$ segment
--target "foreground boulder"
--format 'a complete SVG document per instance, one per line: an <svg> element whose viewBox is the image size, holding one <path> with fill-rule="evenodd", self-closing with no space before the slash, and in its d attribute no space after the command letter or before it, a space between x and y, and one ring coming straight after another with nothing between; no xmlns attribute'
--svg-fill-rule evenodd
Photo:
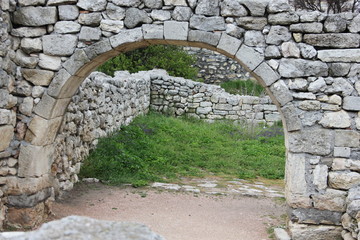
<svg viewBox="0 0 360 240"><path fill-rule="evenodd" d="M22 232L0 233L0 240L29 240L27 239L36 240L53 240L57 239L66 240L92 240L96 239L117 240L165 240L161 236L153 232L146 226L141 224L135 223L104 221L103 221L81 216L71 216L59 220L50 222L42 225L40 229L32 232Z"/></svg>

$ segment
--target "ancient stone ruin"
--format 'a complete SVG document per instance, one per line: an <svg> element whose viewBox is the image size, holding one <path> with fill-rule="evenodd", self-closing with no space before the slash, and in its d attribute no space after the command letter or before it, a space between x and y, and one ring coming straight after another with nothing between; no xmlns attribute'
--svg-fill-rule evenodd
<svg viewBox="0 0 360 240"><path fill-rule="evenodd" d="M60 188L59 182L76 181L65 174L58 174L56 141L59 129L64 120L64 115L72 98L85 78L98 66L108 59L123 52L153 44L167 44L206 48L223 54L235 60L247 70L265 87L283 119L287 151L286 174L286 200L289 211L289 230L294 240L307 239L360 239L358 225L360 202L360 95L360 49L360 15L349 13L330 15L317 12L296 12L283 0L58 0L1 0L0 5L0 66L0 149L1 223L12 226L30 226L42 222L48 213L50 197ZM91 107L101 107L95 102Z"/></svg>

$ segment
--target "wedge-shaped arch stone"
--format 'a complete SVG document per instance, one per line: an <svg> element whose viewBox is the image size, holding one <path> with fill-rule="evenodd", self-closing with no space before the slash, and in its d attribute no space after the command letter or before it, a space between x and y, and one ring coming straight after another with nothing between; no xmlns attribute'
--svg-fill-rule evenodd
<svg viewBox="0 0 360 240"><path fill-rule="evenodd" d="M58 129L59 128L62 121L62 117L61 116L50 120L48 120L38 116L35 116L30 123L29 126L28 130L24 139L34 145L41 146L47 145L53 143L54 140L56 136Z"/></svg>

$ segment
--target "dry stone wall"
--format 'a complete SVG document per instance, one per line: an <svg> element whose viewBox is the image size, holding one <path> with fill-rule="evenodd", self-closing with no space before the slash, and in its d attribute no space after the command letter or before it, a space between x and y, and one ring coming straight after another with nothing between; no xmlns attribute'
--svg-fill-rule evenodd
<svg viewBox="0 0 360 240"><path fill-rule="evenodd" d="M275 105L271 103L269 97L263 97L241 96L228 94L220 87L192 81L177 77L170 77L165 70L154 70L132 74L126 72L116 72L115 77L111 77L99 72L92 73L82 84L70 103L56 139L56 157L52 169L56 175L57 189L59 194L72 188L74 183L78 181L78 174L81 166L81 162L96 145L98 137L103 137L125 125L129 124L135 116L147 113L150 108L156 111L169 113L173 112L177 117L184 114L206 120L223 119L245 121L253 123L264 123L271 124L281 119Z"/></svg>
<svg viewBox="0 0 360 240"><path fill-rule="evenodd" d="M236 60L264 86L281 113L285 129L287 153L286 174L286 201L289 208L290 231L294 240L317 239L337 239L341 234L359 238L358 229L345 224L347 218L356 223L358 218L356 189L360 184L360 171L358 165L360 158L360 128L359 124L360 100L359 76L360 72L360 15L351 13L334 15L315 12L295 12L285 0L70 0L2 0L0 4L1 12L1 43L0 135L2 139L0 146L1 172L0 185L5 205L0 212L5 214L7 225L31 226L42 221L48 213L48 200L57 180L51 168L56 156L54 142L69 103L83 81L94 69L106 60L123 52L153 44L170 44L205 48L216 51Z"/></svg>

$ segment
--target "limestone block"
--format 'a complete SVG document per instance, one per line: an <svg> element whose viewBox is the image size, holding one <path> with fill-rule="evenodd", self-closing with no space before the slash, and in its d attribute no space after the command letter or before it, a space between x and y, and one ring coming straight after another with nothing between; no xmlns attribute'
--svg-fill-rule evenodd
<svg viewBox="0 0 360 240"><path fill-rule="evenodd" d="M326 19L324 23L324 28L325 32L337 32L335 33L343 32L346 30L347 24L347 20L341 17L341 16L337 14L335 15L329 15Z"/></svg>
<svg viewBox="0 0 360 240"><path fill-rule="evenodd" d="M77 33L80 32L81 26L80 24L72 21L59 21L55 24L54 28L54 32L56 33L63 34Z"/></svg>
<svg viewBox="0 0 360 240"><path fill-rule="evenodd" d="M32 92L31 96L34 98L40 98L43 94L45 92L45 88L40 86L34 86L32 90Z"/></svg>
<svg viewBox="0 0 360 240"><path fill-rule="evenodd" d="M51 6L55 6L62 5L67 3L68 4L76 4L77 0L48 0L48 1L47 5Z"/></svg>
<svg viewBox="0 0 360 240"><path fill-rule="evenodd" d="M360 62L360 49L341 49L337 50L319 50L318 53L318 58L323 61L326 62Z"/></svg>
<svg viewBox="0 0 360 240"><path fill-rule="evenodd" d="M140 23L144 23L148 24L152 22L151 18L149 17L145 11L135 8L130 8L126 10L126 12L124 22L124 24L126 27L131 29L137 27ZM156 11L155 9L154 11Z"/></svg>
<svg viewBox="0 0 360 240"><path fill-rule="evenodd" d="M280 44L283 42L287 42L288 41L292 38L291 33L290 33L288 28L283 26L272 26L268 35L266 38L266 43L269 44L279 45Z"/></svg>
<svg viewBox="0 0 360 240"><path fill-rule="evenodd" d="M84 26L81 29L79 37L80 42L81 41L95 41L99 40L101 36L101 32L100 28L96 28Z"/></svg>
<svg viewBox="0 0 360 240"><path fill-rule="evenodd" d="M307 85L308 83L306 79L300 78L295 78L297 79L290 80L289 84L287 85L289 85L289 89L294 90L305 90L307 89Z"/></svg>
<svg viewBox="0 0 360 240"><path fill-rule="evenodd" d="M351 119L349 115L346 111L340 110L342 111L334 112L326 112L323 117L319 123L320 124L324 127L327 128L347 128L351 126Z"/></svg>
<svg viewBox="0 0 360 240"><path fill-rule="evenodd" d="M279 79L280 77L267 63L263 62L254 70L254 74L262 80L259 81L263 81L266 86L270 86L271 85Z"/></svg>
<svg viewBox="0 0 360 240"><path fill-rule="evenodd" d="M349 31L352 33L356 33L360 32L360 15L357 15L356 17L352 19L352 20L348 26Z"/></svg>
<svg viewBox="0 0 360 240"><path fill-rule="evenodd" d="M279 47L273 45L269 45L271 46L266 47L265 52L265 54L264 52L266 58L269 58L273 60L275 58L280 58L282 56L280 52Z"/></svg>
<svg viewBox="0 0 360 240"><path fill-rule="evenodd" d="M233 24L227 24L226 27L226 33L229 35L239 39L242 37L245 31L245 30Z"/></svg>
<svg viewBox="0 0 360 240"><path fill-rule="evenodd" d="M238 17L240 18L236 18L236 23L241 27L245 29L252 30L263 30L264 28L267 24L267 18L263 17Z"/></svg>
<svg viewBox="0 0 360 240"><path fill-rule="evenodd" d="M316 49L312 46L304 43L299 43L298 45L300 49L300 52L302 57L307 59L311 59L315 57L316 57L317 53Z"/></svg>
<svg viewBox="0 0 360 240"><path fill-rule="evenodd" d="M43 47L44 54L51 55L64 56L68 56L72 55L74 51L77 44L77 37L73 35L69 35L65 34L66 35L46 35L42 37Z"/></svg>
<svg viewBox="0 0 360 240"><path fill-rule="evenodd" d="M268 8L268 12L270 13L287 12L292 8L290 6L288 0L271 0L269 3Z"/></svg>
<svg viewBox="0 0 360 240"><path fill-rule="evenodd" d="M13 207L22 208L30 208L35 206L40 202L42 202L49 198L51 195L51 188L46 188L34 194L28 195L24 194L20 195L12 195L8 197L8 204Z"/></svg>
<svg viewBox="0 0 360 240"><path fill-rule="evenodd" d="M126 10L126 9L113 4L114 3L108 3L106 9L106 14L110 20L120 21L124 19L125 18ZM145 2L146 4L146 1Z"/></svg>
<svg viewBox="0 0 360 240"><path fill-rule="evenodd" d="M43 5L45 4L45 0L19 0L19 5L23 7L26 6L32 6Z"/></svg>
<svg viewBox="0 0 360 240"><path fill-rule="evenodd" d="M164 37L164 29L163 25L147 24L143 24L142 27L144 38L145 39L163 39Z"/></svg>
<svg viewBox="0 0 360 240"><path fill-rule="evenodd" d="M289 228L292 239L297 240L314 240L341 239L341 235L342 227L338 226L334 226L320 225L321 226L293 223L295 222L290 222L289 224Z"/></svg>
<svg viewBox="0 0 360 240"><path fill-rule="evenodd" d="M287 204L291 207L295 208L300 207L310 207L310 200L309 196L307 192L306 173L305 166L305 158L304 154L296 154L288 153L287 157L286 166L286 171L285 176L286 180L285 193Z"/></svg>
<svg viewBox="0 0 360 240"><path fill-rule="evenodd" d="M193 15L190 19L190 27L196 29L206 31L217 31L217 30L221 31L226 29L226 27L225 22L223 17L207 17L200 15Z"/></svg>
<svg viewBox="0 0 360 240"><path fill-rule="evenodd" d="M218 16L220 11L219 4L219 0L199 0L195 9L195 13L201 15L214 16Z"/></svg>
<svg viewBox="0 0 360 240"><path fill-rule="evenodd" d="M209 44L213 46L217 46L220 40L221 34L217 32L217 33L208 32L197 30L190 30L189 33L188 39L189 41L200 42Z"/></svg>
<svg viewBox="0 0 360 240"><path fill-rule="evenodd" d="M266 46L265 42L265 38L261 31L246 31L244 37L244 44L251 47L264 47Z"/></svg>
<svg viewBox="0 0 360 240"><path fill-rule="evenodd" d="M107 4L107 0L94 0L90 1L84 0L78 0L77 5L79 7L85 10L94 11L101 11L105 10L106 4Z"/></svg>
<svg viewBox="0 0 360 240"><path fill-rule="evenodd" d="M196 113L199 114L208 114L212 111L212 107L199 107L196 109Z"/></svg>
<svg viewBox="0 0 360 240"><path fill-rule="evenodd" d="M253 70L257 67L264 61L264 57L263 53L260 52L253 48L249 47L245 45L242 45L239 50L236 54L236 58L241 62L243 63L243 66L252 71Z"/></svg>
<svg viewBox="0 0 360 240"><path fill-rule="evenodd" d="M351 153L351 149L348 147L334 147L334 156L336 157L340 157L349 158Z"/></svg>
<svg viewBox="0 0 360 240"><path fill-rule="evenodd" d="M20 148L20 152L18 162L18 176L23 177L39 177L49 173L51 165L54 159L54 148L52 145L44 146L22 145Z"/></svg>
<svg viewBox="0 0 360 240"><path fill-rule="evenodd" d="M250 14L253 16L264 16L265 12L270 0L239 0L238 2L243 5L244 5L250 10Z"/></svg>
<svg viewBox="0 0 360 240"><path fill-rule="evenodd" d="M335 133L335 146L338 147L351 147L358 148L360 145L360 133L356 131L350 130L336 130Z"/></svg>
<svg viewBox="0 0 360 240"><path fill-rule="evenodd" d="M323 28L323 27L322 23L297 23L299 24L294 24L290 25L290 30L291 32L308 33L321 33Z"/></svg>
<svg viewBox="0 0 360 240"><path fill-rule="evenodd" d="M47 208L46 208L44 203L39 203L39 204L32 208L21 208L11 207L7 209L8 214L7 215L7 224L9 224L9 226L17 226L21 225L25 228L30 229L34 228L39 225L45 221L45 216L48 215ZM19 239L19 236L15 236L15 238Z"/></svg>
<svg viewBox="0 0 360 240"><path fill-rule="evenodd" d="M48 86L50 83L54 75L54 72L46 70L34 69L26 69L25 68L21 69L21 71L22 74L25 79L30 82L37 86Z"/></svg>
<svg viewBox="0 0 360 240"><path fill-rule="evenodd" d="M154 9L158 9L162 8L163 4L162 0L144 0L144 3L146 7Z"/></svg>
<svg viewBox="0 0 360 240"><path fill-rule="evenodd" d="M325 165L317 165L314 170L313 173L313 183L317 188L319 190L325 190L327 187L328 169L329 168ZM328 210L330 209L325 209Z"/></svg>
<svg viewBox="0 0 360 240"><path fill-rule="evenodd" d="M28 54L35 53L42 51L42 42L40 38L23 38L21 41L21 48L24 52Z"/></svg>
<svg viewBox="0 0 360 240"><path fill-rule="evenodd" d="M294 98L298 99L307 100L314 100L316 99L316 95L312 93L306 92L295 92L292 94ZM319 105L319 103L316 103L316 105ZM302 105L301 103L298 105Z"/></svg>
<svg viewBox="0 0 360 240"><path fill-rule="evenodd" d="M279 68L279 72L282 77L291 78L301 77L316 76L327 76L328 74L328 68L327 64L320 61L314 61L299 59L281 59Z"/></svg>
<svg viewBox="0 0 360 240"><path fill-rule="evenodd" d="M164 0L164 5L167 6L187 6L186 0Z"/></svg>
<svg viewBox="0 0 360 240"><path fill-rule="evenodd" d="M301 101L299 104L299 108L303 110L308 111L320 110L321 106L319 101L309 100L304 100L306 101Z"/></svg>
<svg viewBox="0 0 360 240"><path fill-rule="evenodd" d="M299 22L299 16L297 13L293 12L281 12L283 13L271 14L268 17L269 24L270 23L273 25L288 25Z"/></svg>
<svg viewBox="0 0 360 240"><path fill-rule="evenodd" d="M44 94L41 100L36 106L33 111L40 116L44 118L49 119L55 118L63 115L71 99L70 98L62 99L55 99L46 94Z"/></svg>
<svg viewBox="0 0 360 240"><path fill-rule="evenodd" d="M38 66L44 69L50 70L57 71L61 68L61 58L59 57L51 56L44 54L39 54L39 61Z"/></svg>
<svg viewBox="0 0 360 240"><path fill-rule="evenodd" d="M348 96L352 94L354 90L353 84L348 81L348 79L344 78L326 78L327 81L332 84L325 89L325 93L330 94L342 93L340 94L343 96Z"/></svg>
<svg viewBox="0 0 360 240"><path fill-rule="evenodd" d="M0 109L0 125L12 124L12 112L9 110L4 109Z"/></svg>
<svg viewBox="0 0 360 240"><path fill-rule="evenodd" d="M295 43L291 42L285 42L281 44L282 55L286 58L291 57L300 58L300 50L296 45Z"/></svg>
<svg viewBox="0 0 360 240"><path fill-rule="evenodd" d="M348 33L329 33L327 34L305 34L303 40L304 38L304 42L313 46L322 47L343 48L355 48L359 47L360 37L358 34Z"/></svg>
<svg viewBox="0 0 360 240"><path fill-rule="evenodd" d="M165 39L172 40L187 40L189 27L187 22L167 21L165 22L164 23L164 35Z"/></svg>
<svg viewBox="0 0 360 240"><path fill-rule="evenodd" d="M44 27L19 27L21 28L12 29L11 33L13 36L20 37L38 37L42 36L46 34L46 28Z"/></svg>
<svg viewBox="0 0 360 240"><path fill-rule="evenodd" d="M20 105L19 108L20 113L21 113L27 116L31 116L32 114L33 107L34 105L33 98L31 97L26 97Z"/></svg>
<svg viewBox="0 0 360 240"><path fill-rule="evenodd" d="M73 5L62 5L58 6L59 15L59 19L63 21L75 20L79 15L79 10L77 6ZM76 2L75 0L74 2Z"/></svg>
<svg viewBox="0 0 360 240"><path fill-rule="evenodd" d="M138 42L142 40L143 40L143 36L142 29L140 28L134 28L136 29L126 30L121 30L117 35L110 37L110 41L111 45L113 48L120 47L124 44L127 43L131 43Z"/></svg>
<svg viewBox="0 0 360 240"><path fill-rule="evenodd" d="M336 77L346 76L349 72L351 65L348 63L331 63L330 66L330 75Z"/></svg>
<svg viewBox="0 0 360 240"><path fill-rule="evenodd" d="M14 20L13 18L14 23L25 26L42 26L56 23L57 19L57 11L56 7L35 7L32 6L28 7L22 7L17 9L14 13Z"/></svg>
<svg viewBox="0 0 360 240"><path fill-rule="evenodd" d="M344 98L344 102L343 107L345 110L354 111L360 111L360 97L351 96L347 96Z"/></svg>
<svg viewBox="0 0 360 240"><path fill-rule="evenodd" d="M56 136L58 130L62 121L62 117L59 117L49 120L43 118L35 115L35 116L31 121L29 125L29 127L25 137L25 140L29 142L34 145L41 146L53 143L54 140Z"/></svg>
<svg viewBox="0 0 360 240"><path fill-rule="evenodd" d="M101 54L106 53L112 50L112 48L109 39L103 39L105 40L101 40L95 43L94 43L86 48L84 50L86 54L88 59L90 60L96 59L94 61L97 61L96 57L99 56L101 56ZM109 54L108 53L105 57L106 58L108 54L111 58L112 54L117 55L115 51L114 53ZM99 62L104 62L102 61L101 61Z"/></svg>
<svg viewBox="0 0 360 240"><path fill-rule="evenodd" d="M302 11L300 15L300 21L303 22L315 22L324 20L326 18L326 14L323 13L318 11Z"/></svg>
<svg viewBox="0 0 360 240"><path fill-rule="evenodd" d="M293 101L293 97L287 86L284 81L280 80L271 85L270 90L273 94L281 106L283 106L289 102Z"/></svg>
<svg viewBox="0 0 360 240"><path fill-rule="evenodd" d="M20 49L16 51L16 55L14 61L16 63L22 67L27 68L35 68L38 63L39 59L37 57L33 57L26 54L21 50Z"/></svg>
<svg viewBox="0 0 360 240"><path fill-rule="evenodd" d="M329 172L329 185L333 188L338 189L347 190L355 186L357 186L360 180L360 174L355 172L344 172L340 171L342 172Z"/></svg>
<svg viewBox="0 0 360 240"><path fill-rule="evenodd" d="M174 10L171 16L172 16L173 19L177 21L188 21L192 15L193 14L191 8L187 7L177 6Z"/></svg>
<svg viewBox="0 0 360 240"><path fill-rule="evenodd" d="M12 139L13 139L14 133L14 127L11 125L7 125L3 126L0 126L0 133L1 137L0 146L0 152L6 150L6 148L8 148Z"/></svg>
<svg viewBox="0 0 360 240"><path fill-rule="evenodd" d="M295 153L301 153L303 152L321 156L330 154L332 151L332 147L334 143L334 131L330 130L322 129L317 130L303 130L300 132L293 132L289 133L288 138L289 146L288 150Z"/></svg>
<svg viewBox="0 0 360 240"><path fill-rule="evenodd" d="M285 124L287 131L291 132L292 131L296 131L301 129L302 127L301 121L299 117L299 113L297 109L295 108L293 104L288 104L281 108L281 109L285 122Z"/></svg>
<svg viewBox="0 0 360 240"><path fill-rule="evenodd" d="M94 13L81 13L78 18L78 22L83 25L95 27L97 27L99 26L102 19L102 17L101 13L96 12Z"/></svg>
<svg viewBox="0 0 360 240"><path fill-rule="evenodd" d="M229 16L238 17L247 16L248 14L248 13L245 7L238 2L236 1L228 0L224 0L224 1L220 3L221 11L221 16Z"/></svg>
<svg viewBox="0 0 360 240"><path fill-rule="evenodd" d="M170 19L171 18L171 14L170 11L160 10L153 10L151 13L151 17L154 21L158 20L159 21L165 21Z"/></svg>
<svg viewBox="0 0 360 240"><path fill-rule="evenodd" d="M224 33L221 36L219 43L217 46L217 48L223 51L229 55L230 55L234 56L237 52L242 42L242 41L236 38L230 36Z"/></svg>
<svg viewBox="0 0 360 240"><path fill-rule="evenodd" d="M73 75L77 75L77 71L87 63L90 61L87 56L84 50L76 50L74 54L64 63L63 62L63 66L67 71L67 72Z"/></svg>
<svg viewBox="0 0 360 240"><path fill-rule="evenodd" d="M317 225L321 224L332 225L341 225L341 219L342 213L340 212L335 212L327 210L320 210L313 208L299 208L295 209L290 209L288 212L290 216L289 216L291 221L295 221L299 223L312 224Z"/></svg>

